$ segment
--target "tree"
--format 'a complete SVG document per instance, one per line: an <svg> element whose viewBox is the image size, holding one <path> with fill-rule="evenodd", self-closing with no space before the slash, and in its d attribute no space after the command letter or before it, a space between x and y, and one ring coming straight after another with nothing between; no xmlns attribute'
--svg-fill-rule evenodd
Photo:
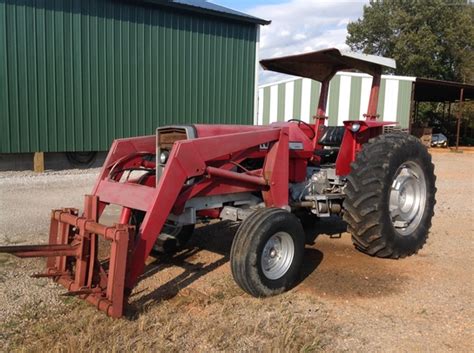
<svg viewBox="0 0 474 353"><path fill-rule="evenodd" d="M396 74L473 83L474 81L474 6L465 0L441 1L442 0L416 1L370 1L369 5L364 6L363 18L348 24L348 34L346 42L352 50L394 58L397 62Z"/></svg>

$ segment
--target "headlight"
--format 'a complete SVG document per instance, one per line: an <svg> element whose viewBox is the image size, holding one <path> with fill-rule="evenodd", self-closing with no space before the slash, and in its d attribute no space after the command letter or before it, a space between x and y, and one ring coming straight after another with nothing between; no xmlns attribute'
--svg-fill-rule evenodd
<svg viewBox="0 0 474 353"><path fill-rule="evenodd" d="M357 132L359 131L361 126L360 123L353 123L351 126L352 133L353 132Z"/></svg>
<svg viewBox="0 0 474 353"><path fill-rule="evenodd" d="M159 159L160 163L161 164L165 164L167 161L169 156L169 152L167 151L163 151L160 155Z"/></svg>

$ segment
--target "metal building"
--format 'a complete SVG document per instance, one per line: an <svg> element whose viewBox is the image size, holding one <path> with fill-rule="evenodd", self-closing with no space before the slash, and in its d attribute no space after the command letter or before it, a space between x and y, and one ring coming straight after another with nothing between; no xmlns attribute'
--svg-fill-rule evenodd
<svg viewBox="0 0 474 353"><path fill-rule="evenodd" d="M265 124L277 121L283 121L293 118L301 119L307 122L311 122L313 117L316 113L320 87L320 83L309 79L297 78L260 86L258 94L258 112L255 124ZM343 120L353 120L362 119L367 109L372 79L370 75L346 72L340 72L331 80L329 93L328 108L329 126L342 125ZM380 90L378 108L378 113L384 121L398 121L403 130L409 128L412 85L416 78L412 77L394 76L383 75Z"/></svg>
<svg viewBox="0 0 474 353"><path fill-rule="evenodd" d="M252 124L254 117L257 50L260 26L269 22L201 0L73 0L0 0L0 153L83 151L106 151L114 138L152 134L157 126L176 123L233 123Z"/></svg>

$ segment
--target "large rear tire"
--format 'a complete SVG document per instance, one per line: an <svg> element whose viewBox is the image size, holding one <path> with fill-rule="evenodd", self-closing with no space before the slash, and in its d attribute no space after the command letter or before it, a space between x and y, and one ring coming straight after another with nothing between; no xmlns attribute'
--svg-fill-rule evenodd
<svg viewBox="0 0 474 353"><path fill-rule="evenodd" d="M435 197L436 190L435 185L434 165L426 148L418 139L413 136L404 134L385 134L370 140L357 155L355 162L351 166L351 172L347 178L346 197L343 205L344 209L344 219L347 223L355 247L362 252L373 256L396 259L416 254L426 242L434 213Z"/></svg>
<svg viewBox="0 0 474 353"><path fill-rule="evenodd" d="M237 232L232 245L230 259L232 274L237 284L246 292L255 297L267 297L281 293L291 288L298 280L304 252L305 236L302 226L297 217L285 210L276 208L265 208L255 212L243 221Z"/></svg>

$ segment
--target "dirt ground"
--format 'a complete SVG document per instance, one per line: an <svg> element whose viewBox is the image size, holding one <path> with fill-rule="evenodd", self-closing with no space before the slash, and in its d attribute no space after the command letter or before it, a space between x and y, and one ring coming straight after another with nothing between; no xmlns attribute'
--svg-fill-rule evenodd
<svg viewBox="0 0 474 353"><path fill-rule="evenodd" d="M436 213L428 242L418 255L402 260L382 260L363 255L355 250L342 222L335 220L320 221L308 233L317 239L307 246L300 284L290 292L269 299L254 299L242 292L233 281L228 262L229 249L237 225L220 223L199 228L186 250L174 257L160 258L151 262L143 279L131 297L126 319L113 321L80 300L59 296L64 290L45 279L31 279L28 275L40 269L43 260L19 260L0 254L0 351L189 351L197 352L228 351L447 352L474 352L474 224L474 154L442 152L434 153L438 187ZM46 241L50 209L65 206L81 207L83 195L91 189L98 170L49 173L37 175L27 172L0 172L0 245Z"/></svg>

